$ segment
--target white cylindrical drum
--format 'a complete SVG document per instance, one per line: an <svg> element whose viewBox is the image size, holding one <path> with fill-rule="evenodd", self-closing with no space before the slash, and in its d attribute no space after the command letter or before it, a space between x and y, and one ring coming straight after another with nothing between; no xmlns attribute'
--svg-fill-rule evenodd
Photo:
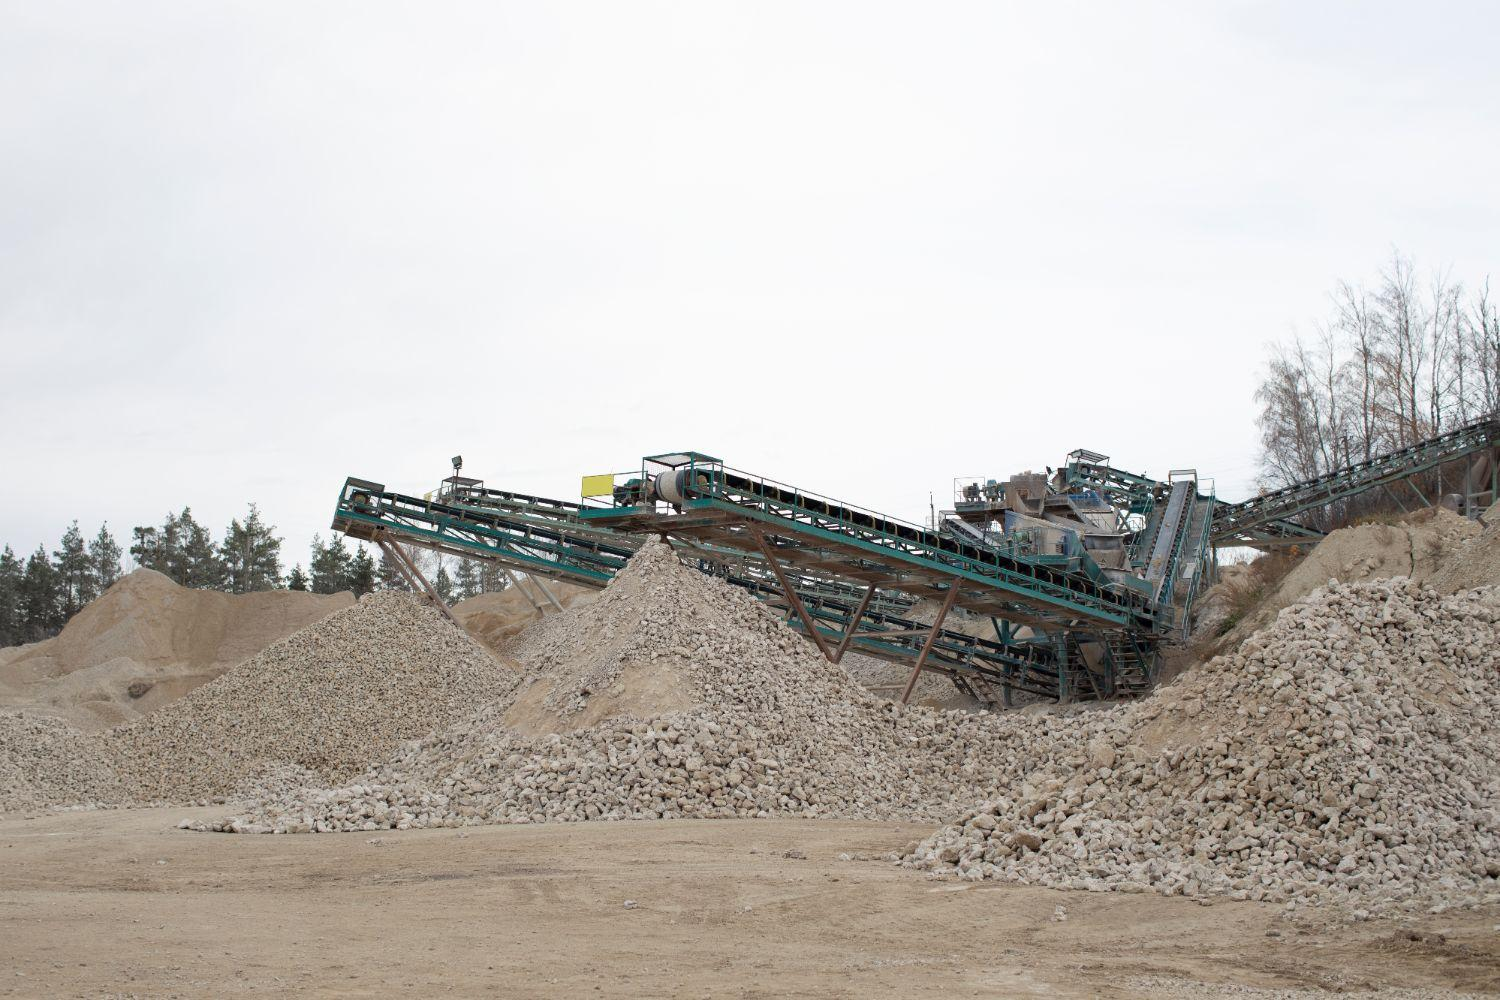
<svg viewBox="0 0 1500 1000"><path fill-rule="evenodd" d="M660 499L679 507L684 503L690 474L697 483L706 483L707 479L701 472L693 473L688 469L677 469L659 473L655 481L655 492Z"/></svg>

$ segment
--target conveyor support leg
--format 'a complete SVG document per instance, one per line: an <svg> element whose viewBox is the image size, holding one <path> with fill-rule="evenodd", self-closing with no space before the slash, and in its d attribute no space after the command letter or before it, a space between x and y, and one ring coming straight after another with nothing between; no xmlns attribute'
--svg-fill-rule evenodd
<svg viewBox="0 0 1500 1000"><path fill-rule="evenodd" d="M831 650L816 626L816 622L807 611L795 589L790 585L763 534L758 528L752 527L747 529L755 539L760 550L776 576L791 607L796 611L809 635L829 662L837 662Z"/></svg>
<svg viewBox="0 0 1500 1000"><path fill-rule="evenodd" d="M925 640L900 698L900 704L906 705L915 687L927 657L944 622L956 599L958 593L957 580L950 587L943 603Z"/></svg>
<svg viewBox="0 0 1500 1000"><path fill-rule="evenodd" d="M849 646L877 589L877 584L871 583L868 588L849 623L832 658L834 663L839 663Z"/></svg>
<svg viewBox="0 0 1500 1000"><path fill-rule="evenodd" d="M399 545L389 540L382 533L376 538L377 545L393 562L416 591L425 595L449 621L458 627L459 623L448 606L435 589L427 580L415 563Z"/></svg>

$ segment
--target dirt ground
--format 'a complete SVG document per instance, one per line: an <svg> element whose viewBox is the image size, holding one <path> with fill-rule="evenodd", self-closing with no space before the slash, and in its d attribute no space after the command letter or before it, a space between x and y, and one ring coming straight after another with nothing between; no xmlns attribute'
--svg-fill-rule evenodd
<svg viewBox="0 0 1500 1000"><path fill-rule="evenodd" d="M888 852L929 831L918 825L815 821L668 821L304 836L229 836L175 830L181 817L220 815L222 808L65 813L0 821L0 996L389 995L393 993L559 997L1076 997L1205 996L1218 984L1356 992L1385 986L1500 992L1500 912L1428 915L1406 925L1300 926L1269 905L1225 902L1207 906L1181 899L937 881L882 861L838 859Z"/></svg>

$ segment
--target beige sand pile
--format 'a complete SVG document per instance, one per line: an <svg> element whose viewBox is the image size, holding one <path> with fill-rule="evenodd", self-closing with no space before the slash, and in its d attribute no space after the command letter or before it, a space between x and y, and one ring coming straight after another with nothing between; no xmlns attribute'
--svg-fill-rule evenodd
<svg viewBox="0 0 1500 1000"><path fill-rule="evenodd" d="M943 816L979 790L1014 781L1033 761L1034 750L1017 738L1023 718L897 708L870 695L764 606L738 589L681 565L667 546L652 542L644 547L595 602L543 622L511 650L529 669L519 698L405 748L349 785L277 801L209 827L245 831L365 830L482 823L666 817L805 816L890 817Z"/></svg>
<svg viewBox="0 0 1500 1000"><path fill-rule="evenodd" d="M1441 592L1453 593L1476 587L1500 586L1500 504L1496 504L1482 518L1482 530L1461 543L1444 559L1442 565L1430 576L1430 583Z"/></svg>
<svg viewBox="0 0 1500 1000"><path fill-rule="evenodd" d="M1500 593L1490 590L1445 597L1404 579L1329 587L1290 609L1233 655L1219 657L1141 703L1080 718L1071 737L1073 747L1014 786L997 786L993 797L915 847L906 863L935 871L1072 888L1211 895L1295 903L1344 903L1364 911L1500 899Z"/></svg>
<svg viewBox="0 0 1500 1000"><path fill-rule="evenodd" d="M512 691L517 677L430 605L411 595L381 591L277 643L185 697L132 724L106 734L134 800L179 800L230 795L262 786L267 772L286 777L285 764L313 773L321 783L354 775L402 742L443 727Z"/></svg>
<svg viewBox="0 0 1500 1000"><path fill-rule="evenodd" d="M536 605L513 586L501 591L483 594L457 602L451 609L455 617L468 632L494 652L502 652L509 642L540 619L552 616L557 612L530 580L523 579L521 583ZM545 586L565 609L592 600L597 591L556 581L546 581ZM542 606L540 615L535 605Z"/></svg>
<svg viewBox="0 0 1500 1000"><path fill-rule="evenodd" d="M239 595L183 588L158 572L143 569L127 575L74 616L58 636L40 643L0 651L0 707L17 707L60 717L85 730L96 731L136 719L160 708L284 637L352 603L352 596L276 591Z"/></svg>
<svg viewBox="0 0 1500 1000"><path fill-rule="evenodd" d="M1434 577L1480 529L1480 525L1443 508L1412 513L1393 524L1376 523L1357 525L1335 530L1322 539L1255 609L1228 634L1229 644L1236 644L1270 624L1280 610L1297 603L1332 580L1347 583L1403 577L1422 582ZM1199 634L1212 634L1203 631L1200 620Z"/></svg>
<svg viewBox="0 0 1500 1000"><path fill-rule="evenodd" d="M10 710L0 712L0 813L40 808L60 804L87 805L120 801L125 796L109 753L99 736L83 733L62 720L49 716Z"/></svg>

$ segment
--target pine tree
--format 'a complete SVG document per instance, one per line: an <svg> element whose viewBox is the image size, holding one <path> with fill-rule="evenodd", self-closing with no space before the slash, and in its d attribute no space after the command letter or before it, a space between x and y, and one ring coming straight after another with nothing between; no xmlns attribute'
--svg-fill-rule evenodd
<svg viewBox="0 0 1500 1000"><path fill-rule="evenodd" d="M316 534L313 539L311 568L311 588L314 593L330 594L350 589L349 582L351 559L342 535L337 535L326 546Z"/></svg>
<svg viewBox="0 0 1500 1000"><path fill-rule="evenodd" d="M308 579L300 564L296 564L289 575L287 582L287 590L305 592L309 590L309 584Z"/></svg>
<svg viewBox="0 0 1500 1000"><path fill-rule="evenodd" d="M279 554L282 540L274 535L275 527L267 525L262 521L256 505L251 503L247 517L243 525L237 518L231 521L219 550L219 557L223 567L227 589L234 593L245 593L273 589L279 585L281 574Z"/></svg>
<svg viewBox="0 0 1500 1000"><path fill-rule="evenodd" d="M225 570L210 532L192 518L190 508L185 507L176 521L180 539L178 582L187 587L199 589L223 589L226 575Z"/></svg>
<svg viewBox="0 0 1500 1000"><path fill-rule="evenodd" d="M160 572L177 582L181 583L184 566L181 551L181 533L177 515L168 513L161 527L139 526L132 529L133 542L128 552L138 567Z"/></svg>
<svg viewBox="0 0 1500 1000"><path fill-rule="evenodd" d="M349 574L349 586L357 598L374 590L376 585L376 569L374 561L363 545L359 544L350 565Z"/></svg>
<svg viewBox="0 0 1500 1000"><path fill-rule="evenodd" d="M497 593L505 589L507 581L500 566L495 562L487 560L482 563L480 574L482 593Z"/></svg>
<svg viewBox="0 0 1500 1000"><path fill-rule="evenodd" d="M462 600L478 595L481 591L480 572L474 560L463 558L459 558L455 576L455 592L457 600Z"/></svg>
<svg viewBox="0 0 1500 1000"><path fill-rule="evenodd" d="M88 557L84 539L75 519L61 538L60 548L53 553L60 586L60 612L64 621L71 618L74 614L93 598L95 590L92 577L92 567Z"/></svg>
<svg viewBox="0 0 1500 1000"><path fill-rule="evenodd" d="M160 558L160 535L158 529L152 526L137 526L132 529L132 541L128 553L137 567L162 571L162 562Z"/></svg>
<svg viewBox="0 0 1500 1000"><path fill-rule="evenodd" d="M15 555L11 547L7 545L0 554L0 647L17 645L23 641L21 598L24 569L22 563Z"/></svg>
<svg viewBox="0 0 1500 1000"><path fill-rule="evenodd" d="M88 555L96 591L101 594L116 582L120 576L121 549L109 531L106 521L101 527L95 538L89 543Z"/></svg>
<svg viewBox="0 0 1500 1000"><path fill-rule="evenodd" d="M395 561L383 550L379 561L376 579L378 588L382 590L390 590L408 592L411 588Z"/></svg>
<svg viewBox="0 0 1500 1000"><path fill-rule="evenodd" d="M29 557L21 583L20 600L23 642L35 642L53 635L62 626L62 581L60 575L51 562L44 546L39 546L36 552Z"/></svg>
<svg viewBox="0 0 1500 1000"><path fill-rule="evenodd" d="M454 584L452 578L449 574L446 565L440 562L437 573L432 582L433 588L444 603L451 605L454 601Z"/></svg>

